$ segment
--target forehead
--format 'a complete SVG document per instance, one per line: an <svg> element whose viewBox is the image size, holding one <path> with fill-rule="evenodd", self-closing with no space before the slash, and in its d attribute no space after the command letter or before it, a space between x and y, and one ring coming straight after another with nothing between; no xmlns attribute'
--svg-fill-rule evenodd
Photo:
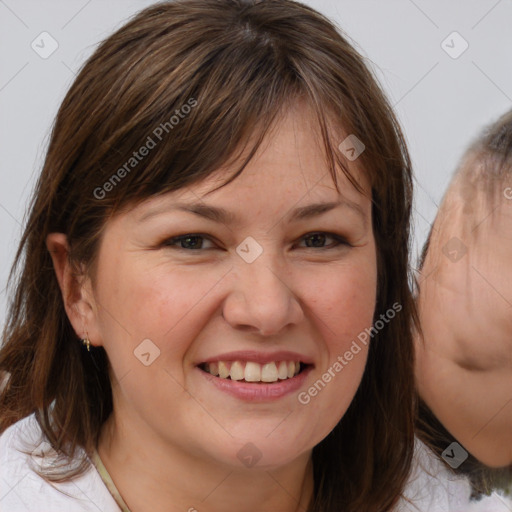
<svg viewBox="0 0 512 512"><path fill-rule="evenodd" d="M362 190L357 190L338 165L336 169L337 189L331 173L324 143L315 113L305 102L296 102L282 112L268 129L262 142L252 154L259 133L255 130L244 146L230 159L203 179L174 191L147 198L136 206L136 217L150 215L152 210L166 208L180 203L186 208L192 207L196 213L201 210L205 217L234 225L234 218L248 217L257 213L290 211L289 218L294 215L307 217L307 211L298 211L300 207L322 202L345 202L344 211L369 217L371 209L371 191L368 175L358 161L347 161L346 169ZM330 127L334 143L344 135L340 128ZM237 177L233 176L242 169ZM234 177L230 183L225 182ZM365 218L365 224L370 220Z"/></svg>
<svg viewBox="0 0 512 512"><path fill-rule="evenodd" d="M244 149L238 153L238 158L230 161L217 169L205 179L191 187L186 188L206 197L217 194L217 188L239 169L250 158L242 173L231 183L226 185L225 189L265 190L269 192L278 187L303 189L304 192L315 194L331 192L331 198L339 195L329 167L329 157L316 115L308 104L303 101L296 101L285 109L268 129L262 142L255 153L251 156L257 132L248 140ZM333 151L343 162L345 168L354 180L364 191L369 192L370 182L368 174L356 159L352 161L345 159L337 144L346 136L341 127L336 127L331 123L329 127ZM338 164L336 170L336 181L341 192L354 198L360 195Z"/></svg>
<svg viewBox="0 0 512 512"><path fill-rule="evenodd" d="M286 222L298 222L314 218L330 211L343 212L343 217L353 218L367 227L370 221L371 202L355 189L345 176L338 178L339 192L335 187L329 172L319 173L320 179L311 179L307 170L294 168L293 164L287 163L282 164L277 158L271 162L276 167L263 165L261 160L255 160L252 166L248 166L235 180L221 188L216 187L225 182L229 174L224 173L189 187L148 200L138 207L136 217L138 222L142 222L164 211L188 212L210 220L228 225L237 226L269 215Z"/></svg>

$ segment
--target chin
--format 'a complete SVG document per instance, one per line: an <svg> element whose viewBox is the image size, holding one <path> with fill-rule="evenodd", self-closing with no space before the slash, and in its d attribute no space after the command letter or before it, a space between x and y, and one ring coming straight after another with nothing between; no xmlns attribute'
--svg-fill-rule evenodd
<svg viewBox="0 0 512 512"><path fill-rule="evenodd" d="M289 442L285 444L280 440L271 440L270 437L263 437L259 438L255 436L252 439L247 441L233 440L232 445L233 449L226 451L226 445L214 457L217 461L238 470L245 468L253 470L259 469L265 471L278 469L292 463L300 457L304 457L308 453L309 449L298 450L297 443L294 438L290 438Z"/></svg>

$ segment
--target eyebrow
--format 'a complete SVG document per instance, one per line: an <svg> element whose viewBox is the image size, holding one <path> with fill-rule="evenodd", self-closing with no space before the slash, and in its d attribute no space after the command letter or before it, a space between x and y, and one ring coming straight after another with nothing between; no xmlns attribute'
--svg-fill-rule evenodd
<svg viewBox="0 0 512 512"><path fill-rule="evenodd" d="M216 207L200 203L189 204L179 203L170 208L166 207L150 210L138 219L139 224L140 223L160 214L172 211L182 211L192 213L199 216L219 223L228 224L234 224L239 222L238 216L229 211L220 207ZM360 205L351 201L345 199L332 202L318 203L296 208L288 216L290 221L298 221L312 218L337 208L343 207L347 207L352 211L358 214L366 225L366 215Z"/></svg>

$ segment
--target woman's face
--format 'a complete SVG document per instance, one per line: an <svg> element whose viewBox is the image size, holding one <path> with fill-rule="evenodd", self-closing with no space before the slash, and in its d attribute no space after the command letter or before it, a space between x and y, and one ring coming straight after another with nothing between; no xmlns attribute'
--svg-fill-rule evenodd
<svg viewBox="0 0 512 512"><path fill-rule="evenodd" d="M115 414L142 435L203 458L237 466L254 464L269 467L285 464L312 449L335 427L354 397L366 363L367 347L359 343L360 351L350 350L359 333L371 326L376 298L376 248L372 229L370 200L356 191L340 171L338 194L325 162L320 143L311 134L312 117L297 109L286 114L241 175L228 185L209 194L235 167L222 169L199 184L145 202L113 218L107 225L99 252L96 283L91 298L93 317L87 328L92 344L105 347L112 369ZM369 184L354 164L351 171L368 193ZM301 363L297 376L295 363Z"/></svg>

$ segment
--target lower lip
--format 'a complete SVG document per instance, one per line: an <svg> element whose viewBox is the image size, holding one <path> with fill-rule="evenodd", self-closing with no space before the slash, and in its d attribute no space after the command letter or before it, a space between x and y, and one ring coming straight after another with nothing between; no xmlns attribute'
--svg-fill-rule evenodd
<svg viewBox="0 0 512 512"><path fill-rule="evenodd" d="M297 391L303 384L309 373L313 367L309 366L300 373L292 378L272 383L251 383L220 378L212 375L198 368L197 369L206 379L220 390L242 400L250 402L268 402L277 400L289 394Z"/></svg>

